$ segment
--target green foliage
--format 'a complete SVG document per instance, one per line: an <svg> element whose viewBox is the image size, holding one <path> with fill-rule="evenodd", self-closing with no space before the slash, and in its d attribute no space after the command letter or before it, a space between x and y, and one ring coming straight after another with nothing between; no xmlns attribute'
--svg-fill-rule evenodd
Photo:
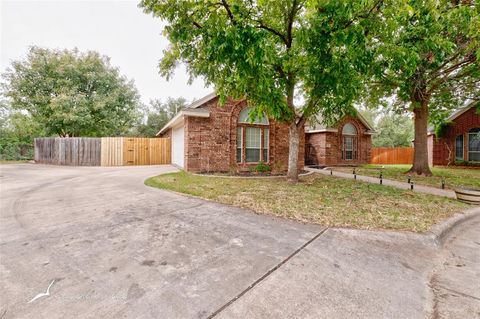
<svg viewBox="0 0 480 319"><path fill-rule="evenodd" d="M304 97L307 101L298 107L309 115L321 110L331 117L337 117L340 110L343 115L360 87L359 74L365 72L371 55L367 51L365 33L370 25L367 19L358 18L375 7L375 1L311 1L307 2L293 1L266 1L256 2L240 0L222 1L170 1L144 0L140 4L146 11L167 21L164 31L171 43L160 64L161 75L170 77L178 62L187 62L192 77L202 76L208 84L214 84L223 101L228 96L248 98L254 105L258 114L265 112L277 119L289 121L295 116L287 98L294 86L298 84L296 97Z"/></svg>
<svg viewBox="0 0 480 319"><path fill-rule="evenodd" d="M377 32L378 38L373 44L376 48L376 64L372 67L375 75L369 89L367 100L377 106L379 101L385 101L385 95L395 98L394 106L400 110L411 110L424 102L428 107L430 123L435 125L442 122L454 109L461 107L467 99L480 96L480 24L480 5L473 1L427 0L392 0L386 2L382 13L386 21Z"/></svg>
<svg viewBox="0 0 480 319"><path fill-rule="evenodd" d="M371 140L374 147L407 147L411 146L413 139L413 119L405 115L389 112L382 116L379 119L375 129L376 133Z"/></svg>
<svg viewBox="0 0 480 319"><path fill-rule="evenodd" d="M452 122L447 121L445 122L440 123L436 126L435 127L435 135L437 138L444 137L448 129L452 123Z"/></svg>
<svg viewBox="0 0 480 319"><path fill-rule="evenodd" d="M266 165L263 161L259 161L255 166L252 166L249 168L251 172L264 173L269 172L271 171L271 167L268 165Z"/></svg>
<svg viewBox="0 0 480 319"><path fill-rule="evenodd" d="M307 119L321 112L326 121L335 121L345 114L353 112L352 103L356 98L374 55L368 44L369 34L380 20L377 12L381 3L376 0L350 1L344 0L314 0L308 1L286 0L251 1L247 0L208 0L204 1L184 0L141 0L140 5L147 12L165 21L164 35L170 40L170 46L165 52L160 64L161 74L169 78L178 63L186 63L191 77L201 77L209 84L213 84L223 103L228 96L235 98L246 98L254 107L252 116L265 114L278 120L294 125L300 130ZM290 144L299 142L291 135Z"/></svg>
<svg viewBox="0 0 480 319"><path fill-rule="evenodd" d="M457 160L455 161L455 165L465 166L469 166L478 167L480 166L480 162L473 161Z"/></svg>
<svg viewBox="0 0 480 319"><path fill-rule="evenodd" d="M139 96L134 84L119 74L119 70L111 66L108 58L92 51L82 53L77 50L52 50L35 47L31 47L25 60L14 61L9 69L2 75L5 81L2 86L2 94L7 97L13 110L26 114L37 124L42 128L44 135L73 136L113 136L125 134L128 130L138 119Z"/></svg>
<svg viewBox="0 0 480 319"><path fill-rule="evenodd" d="M12 160L33 159L33 138L36 136L42 135L42 128L34 121L30 115L20 112L11 110L6 101L1 101L0 106L0 160Z"/></svg>
<svg viewBox="0 0 480 319"><path fill-rule="evenodd" d="M163 126L179 112L184 109L187 103L186 99L182 97L178 98L168 98L165 103L159 100L151 100L149 105L144 112L144 117L146 118L146 122L142 123L135 127L131 133L131 135L140 136L152 137L156 135Z"/></svg>

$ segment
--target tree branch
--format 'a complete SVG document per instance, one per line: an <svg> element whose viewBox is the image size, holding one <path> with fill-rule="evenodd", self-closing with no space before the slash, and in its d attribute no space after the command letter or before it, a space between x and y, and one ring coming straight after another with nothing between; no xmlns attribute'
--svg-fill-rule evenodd
<svg viewBox="0 0 480 319"><path fill-rule="evenodd" d="M287 30L286 41L286 45L288 49L291 48L293 40L293 24L295 16L298 11L297 4L297 0L293 0L292 7L288 15L287 20Z"/></svg>
<svg viewBox="0 0 480 319"><path fill-rule="evenodd" d="M285 36L285 35L278 31L273 28L266 25L260 20L255 20L259 25L256 27L258 28L266 30L273 34L277 36L287 45L287 40Z"/></svg>
<svg viewBox="0 0 480 319"><path fill-rule="evenodd" d="M347 28L356 21L356 19L363 18L361 19L366 19L371 15L373 11L379 7L384 1L385 0L377 0L373 7L366 13L368 14L360 15L359 15L356 17L347 22L347 23L344 27L345 30Z"/></svg>
<svg viewBox="0 0 480 319"><path fill-rule="evenodd" d="M221 3L223 7L224 7L231 22L235 25L236 23L236 21L234 17L230 7L226 0L222 0Z"/></svg>

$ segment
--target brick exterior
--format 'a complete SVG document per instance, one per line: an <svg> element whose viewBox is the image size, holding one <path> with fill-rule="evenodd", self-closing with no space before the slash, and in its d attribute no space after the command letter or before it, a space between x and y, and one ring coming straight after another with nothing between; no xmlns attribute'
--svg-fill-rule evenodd
<svg viewBox="0 0 480 319"><path fill-rule="evenodd" d="M335 165L352 165L365 164L370 162L371 154L371 135L364 133L368 128L357 118L347 116L340 121L336 126L337 132L326 132L306 133L306 158L305 160L307 164L324 165L330 166ZM351 123L357 128L357 143L356 147L357 155L356 159L350 160L342 159L342 146L343 142L342 129L346 123Z"/></svg>
<svg viewBox="0 0 480 319"><path fill-rule="evenodd" d="M171 138L172 134L172 129L170 128L168 129L164 132L161 135L162 138Z"/></svg>
<svg viewBox="0 0 480 319"><path fill-rule="evenodd" d="M468 161L468 133L471 129L480 127L480 115L476 113L476 108L472 107L467 111L456 118L453 122L447 129L444 136L440 138L436 138L433 134L429 136L429 142L432 146L433 152L429 154L429 162L435 165L455 165L455 137L462 134L464 138L464 159Z"/></svg>
<svg viewBox="0 0 480 319"><path fill-rule="evenodd" d="M197 172L223 172L243 170L254 164L237 164L236 160L237 122L240 111L247 106L246 101L239 101L229 100L222 107L218 103L218 99L216 98L200 107L209 109L210 114L210 118L205 118L186 116L184 120L185 140L185 154L184 169L188 171ZM288 125L269 119L269 159L268 163L271 167L273 171L285 171L288 166L288 151L289 147L288 138ZM299 167L301 170L304 166L304 155L305 135L301 134L299 158Z"/></svg>

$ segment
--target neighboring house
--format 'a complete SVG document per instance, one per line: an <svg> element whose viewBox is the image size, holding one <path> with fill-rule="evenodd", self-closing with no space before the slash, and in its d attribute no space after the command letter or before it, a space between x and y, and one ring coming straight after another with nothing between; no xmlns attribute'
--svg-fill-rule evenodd
<svg viewBox="0 0 480 319"><path fill-rule="evenodd" d="M217 95L213 93L191 104L179 113L160 130L157 135L164 137L171 137L172 145L172 163L188 171L197 172L212 172L243 171L262 162L266 163L274 172L285 171L288 166L289 140L289 132L288 125L265 117L256 120L252 123L249 118L250 108L245 100L235 100L229 99L224 105L220 107ZM303 168L307 157L312 164L327 165L368 163L370 158L372 126L359 114L357 117L347 117L343 119L334 127L321 127L309 128L300 138L299 161L299 169ZM305 152L306 138L309 152Z"/></svg>
<svg viewBox="0 0 480 319"><path fill-rule="evenodd" d="M441 137L436 137L434 131L429 129L428 138L428 142L429 162L430 166L437 165L460 165L469 164L480 165L480 116L476 108L476 103L470 103L470 104L456 111L447 119L447 123L451 123L445 129Z"/></svg>
<svg viewBox="0 0 480 319"><path fill-rule="evenodd" d="M306 161L307 165L320 165L324 166L339 165L356 165L369 163L371 155L371 137L374 132L372 125L357 111L355 116L347 116L340 120L337 124L330 126L324 125L321 116L318 116L315 123L306 127Z"/></svg>

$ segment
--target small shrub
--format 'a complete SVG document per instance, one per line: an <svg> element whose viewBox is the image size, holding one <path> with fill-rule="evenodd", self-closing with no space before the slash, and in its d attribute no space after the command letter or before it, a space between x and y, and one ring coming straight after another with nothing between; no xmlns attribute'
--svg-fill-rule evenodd
<svg viewBox="0 0 480 319"><path fill-rule="evenodd" d="M455 162L456 165L465 166L472 166L476 167L480 166L480 162L473 161L457 160Z"/></svg>
<svg viewBox="0 0 480 319"><path fill-rule="evenodd" d="M250 167L250 171L253 172L261 173L270 172L271 170L270 166L265 164L264 162L260 161L257 165Z"/></svg>

